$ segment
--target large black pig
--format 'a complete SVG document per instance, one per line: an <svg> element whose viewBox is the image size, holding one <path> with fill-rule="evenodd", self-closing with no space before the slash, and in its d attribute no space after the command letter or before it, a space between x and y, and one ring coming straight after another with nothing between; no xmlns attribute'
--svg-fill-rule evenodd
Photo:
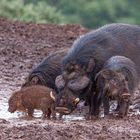
<svg viewBox="0 0 140 140"><path fill-rule="evenodd" d="M96 100L94 104L96 105L96 109L97 117L99 114L99 109L101 104L103 103L104 107L104 115L108 115L109 113L109 107L110 109L109 102L111 100L116 100L118 101L118 105L117 109L119 112L119 117L122 117L127 116L128 108L129 110L129 105L131 98L133 95L135 89L138 85L138 81L139 79L136 68L135 63L128 58L127 58L123 56L113 56L105 63L103 69L99 72L97 74L95 78L96 83L95 86L95 96Z"/></svg>
<svg viewBox="0 0 140 140"><path fill-rule="evenodd" d="M118 55L124 56L130 58L136 65L139 73L140 75L140 27L135 25L123 24L111 24L102 27L96 30L90 32L78 38L73 44L67 55L63 58L62 63L62 74L56 78L56 85L60 91L60 95L57 102L58 104L58 111L62 106L64 110L70 113L71 112L75 109L76 105L75 102L75 98L77 101L77 98L86 100L86 103L90 104L89 105L89 112L90 116L96 115L95 114L94 100L96 100L94 97L94 80L95 76L102 68L104 64L109 58L113 56Z"/></svg>
<svg viewBox="0 0 140 140"><path fill-rule="evenodd" d="M56 86L55 85L55 78L59 75L61 74L61 61L62 59L66 54L68 50L69 49L63 49L65 50L58 51L54 53L51 54L38 65L31 71L29 75L26 79L25 83L21 86L24 87L25 87L38 84L41 85L43 85L51 88L57 90Z"/></svg>

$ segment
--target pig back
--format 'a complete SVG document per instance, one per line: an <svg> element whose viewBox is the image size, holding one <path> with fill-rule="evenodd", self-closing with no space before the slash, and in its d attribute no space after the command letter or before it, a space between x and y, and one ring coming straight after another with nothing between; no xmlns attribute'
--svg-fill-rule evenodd
<svg viewBox="0 0 140 140"><path fill-rule="evenodd" d="M56 96L56 92L52 89L41 85L31 85L33 86L26 87L21 89L22 97L21 96L22 100L22 104L26 107L36 108L40 108L41 101L42 99L46 99L47 102L45 103L48 104L50 107L49 103L50 104L55 101L51 98L50 93L53 92L51 93L55 96L54 97Z"/></svg>
<svg viewBox="0 0 140 140"><path fill-rule="evenodd" d="M107 69L121 73L125 76L125 78L128 82L129 89L132 91L138 86L139 80L138 72L138 68L132 60L123 56L114 56L110 58L104 65L104 69Z"/></svg>

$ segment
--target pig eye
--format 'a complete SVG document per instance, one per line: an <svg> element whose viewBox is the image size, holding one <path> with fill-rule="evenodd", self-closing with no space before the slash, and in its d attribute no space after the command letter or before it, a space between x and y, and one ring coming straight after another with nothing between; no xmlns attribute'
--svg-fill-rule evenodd
<svg viewBox="0 0 140 140"><path fill-rule="evenodd" d="M69 80L75 78L76 73L74 72L73 72L69 74L68 78Z"/></svg>
<svg viewBox="0 0 140 140"><path fill-rule="evenodd" d="M119 86L119 83L117 79L112 79L111 78L110 83L115 86Z"/></svg>

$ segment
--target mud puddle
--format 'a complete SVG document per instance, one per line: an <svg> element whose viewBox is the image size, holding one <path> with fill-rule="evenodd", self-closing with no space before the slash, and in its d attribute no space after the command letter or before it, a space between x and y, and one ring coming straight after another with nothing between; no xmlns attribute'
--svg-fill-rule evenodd
<svg viewBox="0 0 140 140"><path fill-rule="evenodd" d="M8 112L8 100L12 92L13 91L14 91L13 87L9 88L9 86L5 86L3 91L2 89L0 92L0 118L8 120L12 120L15 121L17 119L23 120L27 120L27 121L29 120L27 115L26 113L17 111L13 113ZM62 118L63 121L70 121L75 120L73 121L80 120L85 120L84 116L83 115L79 115L81 114L77 111L75 114L69 115L63 115ZM34 118L32 119L41 119L42 112L39 110L34 110ZM59 114L57 114L57 118L59 118Z"/></svg>
<svg viewBox="0 0 140 140"><path fill-rule="evenodd" d="M14 89L11 85L10 89L9 86L5 86L4 89L5 90L0 91L0 118L6 119L7 120L11 120L15 121L16 119L25 120L29 121L27 114L23 112L19 112L17 111L13 113L8 112L8 100L10 96L10 95ZM83 104L83 103L80 103L83 105L79 105L78 107L72 114L68 115L63 115L61 119L62 120L65 122L70 121L74 121L78 120L82 121L85 120L85 117L88 112L88 107L84 107ZM134 116L140 115L140 110L139 108L135 108L136 105L131 105L130 108L130 112L129 110L128 116L132 116L136 115ZM42 112L39 110L35 110L34 113L34 118L32 119L41 119ZM114 110L115 110L117 102L113 101L111 102L111 106L110 111L112 115ZM103 110L101 110L100 117L101 118L103 118L104 117ZM59 118L59 114L57 114L57 118ZM115 113L114 116L116 115Z"/></svg>

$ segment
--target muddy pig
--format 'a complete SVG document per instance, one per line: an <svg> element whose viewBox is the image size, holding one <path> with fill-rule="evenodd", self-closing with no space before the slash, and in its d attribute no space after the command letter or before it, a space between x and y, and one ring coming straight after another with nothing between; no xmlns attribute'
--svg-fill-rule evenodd
<svg viewBox="0 0 140 140"><path fill-rule="evenodd" d="M94 80L97 73L102 69L104 64L109 58L113 56L118 55L124 56L131 59L136 65L138 70L139 75L140 77L140 26L135 25L125 24L117 23L119 24L112 24L106 25L98 29L85 34L80 37L75 41L70 49L66 55L62 60L62 74L56 78L56 82L55 82L58 89L60 89L60 95L58 103L58 110L60 109L61 111L60 107L65 107L65 111L69 112L69 113L73 111L76 107L75 103L75 99L78 98L81 100L85 100L86 102L89 106L89 114L91 118L95 116L94 94L95 90L94 86L95 86Z"/></svg>
<svg viewBox="0 0 140 140"><path fill-rule="evenodd" d="M21 86L24 87L26 87L32 85L43 85L51 88L57 91L57 89L55 85L55 80L56 76L58 76L61 72L61 63L60 63L62 58L65 56L68 50L66 49L62 49L64 50L61 50L51 54L46 58L38 65L31 71L26 79L25 83Z"/></svg>
<svg viewBox="0 0 140 140"><path fill-rule="evenodd" d="M56 94L54 90L41 85L34 85L27 87L23 88L20 90L12 93L12 94L8 101L9 105L8 111L12 113L16 111L17 110L26 112L27 110L28 116L32 117L33 115L34 109L38 109L42 110L43 113L42 118L46 118L46 114L49 119L52 114L52 117L55 117L55 99Z"/></svg>
<svg viewBox="0 0 140 140"><path fill-rule="evenodd" d="M119 117L123 117L128 115L127 114L129 107L130 100L133 95L133 93L138 84L138 76L135 63L128 58L127 58L123 56L113 56L105 63L103 69L98 73L97 74L95 78L96 83L95 98L94 102L95 102L97 117L99 113L99 108L102 102L103 102L104 110L104 114L105 116L109 114L109 101L112 100L117 100L118 102L117 110L119 111Z"/></svg>

